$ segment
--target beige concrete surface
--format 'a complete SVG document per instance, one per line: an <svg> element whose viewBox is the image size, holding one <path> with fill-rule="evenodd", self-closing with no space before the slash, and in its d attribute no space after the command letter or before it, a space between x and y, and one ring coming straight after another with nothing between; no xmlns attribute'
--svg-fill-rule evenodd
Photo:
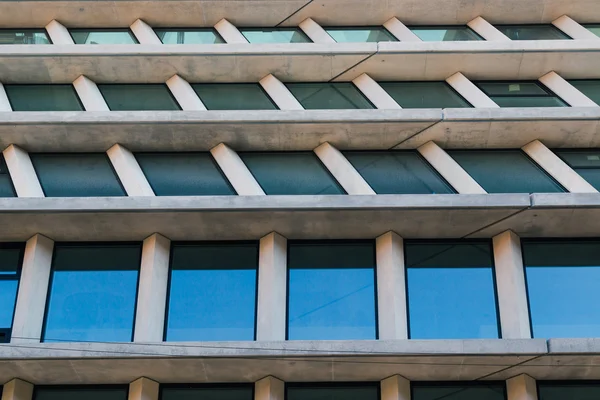
<svg viewBox="0 0 600 400"><path fill-rule="evenodd" d="M286 340L287 312L287 239L276 232L271 232L260 239L258 278L257 313L256 340L263 341Z"/></svg>
<svg viewBox="0 0 600 400"><path fill-rule="evenodd" d="M2 400L32 400L33 396L33 385L30 383L16 378L4 383L2 393Z"/></svg>
<svg viewBox="0 0 600 400"><path fill-rule="evenodd" d="M573 107L596 107L600 106L590 99L584 94L573 86L554 71L552 71L539 78L538 80L568 104Z"/></svg>
<svg viewBox="0 0 600 400"><path fill-rule="evenodd" d="M238 29L238 28L226 19L224 18L217 22L214 27L222 38L229 44L246 44L249 42Z"/></svg>
<svg viewBox="0 0 600 400"><path fill-rule="evenodd" d="M98 88L95 82L82 75L72 82L76 92L86 111L110 111L110 110L106 102Z"/></svg>
<svg viewBox="0 0 600 400"><path fill-rule="evenodd" d="M272 100L280 110L303 110L304 108L300 103L280 80L276 78L272 73L260 79L259 83Z"/></svg>
<svg viewBox="0 0 600 400"><path fill-rule="evenodd" d="M397 39L402 42L422 42L420 38L415 34L399 20L395 17L392 17L382 25Z"/></svg>
<svg viewBox="0 0 600 400"><path fill-rule="evenodd" d="M353 80L352 82L377 109L401 109L400 105L375 81L371 77L366 74L363 74Z"/></svg>
<svg viewBox="0 0 600 400"><path fill-rule="evenodd" d="M153 380L148 378L143 377L138 379L137 379L129 384L128 400L159 400L159 383Z"/></svg>
<svg viewBox="0 0 600 400"><path fill-rule="evenodd" d="M67 28L56 20L51 20L45 27L47 33L53 45L71 45L75 43Z"/></svg>
<svg viewBox="0 0 600 400"><path fill-rule="evenodd" d="M497 104L463 74L461 72L457 72L446 79L446 82L475 108L500 108Z"/></svg>
<svg viewBox="0 0 600 400"><path fill-rule="evenodd" d="M263 190L247 167L235 151L223 143L221 143L210 150L211 154L223 173L238 195L245 196L265 195Z"/></svg>
<svg viewBox="0 0 600 400"><path fill-rule="evenodd" d="M140 44L158 45L162 44L162 43L152 28L147 23L140 19L138 19L132 24L131 24L130 28Z"/></svg>
<svg viewBox="0 0 600 400"><path fill-rule="evenodd" d="M537 385L535 380L530 375L522 374L511 378L506 381L507 393L507 400L538 400Z"/></svg>
<svg viewBox="0 0 600 400"><path fill-rule="evenodd" d="M364 179L360 174L341 152L329 143L326 142L314 149L314 152L324 165L343 188L347 194L354 195L374 195L375 192Z"/></svg>
<svg viewBox="0 0 600 400"><path fill-rule="evenodd" d="M167 80L166 83L168 87L183 111L202 111L206 110L206 107L188 82L177 74Z"/></svg>
<svg viewBox="0 0 600 400"><path fill-rule="evenodd" d="M410 381L403 377L399 375L393 375L382 380L380 384L381 388L381 400L411 400L411 392Z"/></svg>
<svg viewBox="0 0 600 400"><path fill-rule="evenodd" d="M6 92L1 82L0 85L0 111L4 112L8 111L8 112L12 111L12 108Z"/></svg>
<svg viewBox="0 0 600 400"><path fill-rule="evenodd" d="M336 43L334 39L315 21L311 18L307 18L298 25L299 28L315 43Z"/></svg>
<svg viewBox="0 0 600 400"><path fill-rule="evenodd" d="M268 376L259 380L255 383L254 400L284 400L286 396L285 395L285 384L282 380L278 379L273 376Z"/></svg>
<svg viewBox="0 0 600 400"><path fill-rule="evenodd" d="M154 196L154 193L135 157L127 148L119 144L115 144L106 152L115 171L128 196Z"/></svg>
<svg viewBox="0 0 600 400"><path fill-rule="evenodd" d="M599 37L575 21L567 15L564 15L551 22L553 25L563 32L569 36L574 39L587 40L600 40L600 37Z"/></svg>
<svg viewBox="0 0 600 400"><path fill-rule="evenodd" d="M3 150L4 159L17 195L19 197L45 197L45 196L32 163L28 152L17 146L12 144Z"/></svg>
<svg viewBox="0 0 600 400"><path fill-rule="evenodd" d="M467 25L470 28L483 38L488 41L510 41L511 39L509 38L482 17L480 16L468 22Z"/></svg>

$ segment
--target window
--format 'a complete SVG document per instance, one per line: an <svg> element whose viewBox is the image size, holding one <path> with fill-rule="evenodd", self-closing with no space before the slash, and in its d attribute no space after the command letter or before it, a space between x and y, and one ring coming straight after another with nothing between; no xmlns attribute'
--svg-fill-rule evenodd
<svg viewBox="0 0 600 400"><path fill-rule="evenodd" d="M299 29L295 28L243 28L239 30L249 43L309 43L313 42Z"/></svg>
<svg viewBox="0 0 600 400"><path fill-rule="evenodd" d="M345 193L321 163L317 156L312 152L253 152L249 153L238 153L254 177L267 195L314 195L341 194Z"/></svg>
<svg viewBox="0 0 600 400"><path fill-rule="evenodd" d="M160 385L160 400L253 400L253 385L243 384L235 384L229 383L225 385L206 384L198 385Z"/></svg>
<svg viewBox="0 0 600 400"><path fill-rule="evenodd" d="M169 298L167 320L166 341L217 341L254 340L258 258L258 243L233 243L208 243L194 244L176 243L172 247Z"/></svg>
<svg viewBox="0 0 600 400"><path fill-rule="evenodd" d="M427 382L411 382L412 400L441 400L439 399L449 400L506 400L506 391L504 382L487 381L483 382L437 382L433 383Z"/></svg>
<svg viewBox="0 0 600 400"><path fill-rule="evenodd" d="M16 195L11 179L7 166L5 162L3 154L0 151L0 197L15 197Z"/></svg>
<svg viewBox="0 0 600 400"><path fill-rule="evenodd" d="M35 170L46 197L68 197L125 196L126 194L119 181L106 154L102 153L32 153L30 157Z"/></svg>
<svg viewBox="0 0 600 400"><path fill-rule="evenodd" d="M600 398L600 382L596 381L564 381L560 382L544 381L537 381L538 385L538 396L539 400L563 400L567 399L580 400L594 400Z"/></svg>
<svg viewBox="0 0 600 400"><path fill-rule="evenodd" d="M373 241L359 241L349 242L327 241L318 242L290 241L288 248L288 320L287 335L289 340L336 340L359 339L377 339L375 302L375 250Z"/></svg>
<svg viewBox="0 0 600 400"><path fill-rule="evenodd" d="M350 383L286 383L286 400L379 400L379 389L377 384L368 382L364 383Z"/></svg>
<svg viewBox="0 0 600 400"><path fill-rule="evenodd" d="M221 36L213 28L197 29L184 29L153 29L163 44L220 44L225 42Z"/></svg>
<svg viewBox="0 0 600 400"><path fill-rule="evenodd" d="M571 38L557 28L552 25L495 25L495 27L512 40L559 40L564 39L569 40Z"/></svg>
<svg viewBox="0 0 600 400"><path fill-rule="evenodd" d="M341 83L291 83L285 84L288 88L305 109L373 109L373 106L351 82L343 82Z"/></svg>
<svg viewBox="0 0 600 400"><path fill-rule="evenodd" d="M394 41L398 41L394 36L383 27L376 26L378 27L359 27L355 28L337 27L330 27L324 28L329 35L338 43L349 42L375 42Z"/></svg>
<svg viewBox="0 0 600 400"><path fill-rule="evenodd" d="M489 193L553 193L566 191L520 150L451 150L447 153L456 160L466 171L477 182Z"/></svg>
<svg viewBox="0 0 600 400"><path fill-rule="evenodd" d="M0 243L0 343L8 343L10 340L14 311L16 303L17 292L20 274L24 253L24 244Z"/></svg>
<svg viewBox="0 0 600 400"><path fill-rule="evenodd" d="M44 342L66 341L128 342L132 340L135 308L142 246L138 243L130 244L110 244L96 243L66 244L56 243L54 250L43 340Z"/></svg>
<svg viewBox="0 0 600 400"><path fill-rule="evenodd" d="M50 44L51 42L46 33L45 29L0 29L0 45L27 44Z"/></svg>
<svg viewBox="0 0 600 400"><path fill-rule="evenodd" d="M122 29L70 29L69 31L75 44L106 44L110 45L119 44L137 44L138 42L132 32L127 27Z"/></svg>
<svg viewBox="0 0 600 400"><path fill-rule="evenodd" d="M514 81L512 82L475 82L477 86L491 98L499 107L566 107L569 106L556 95L536 82L530 81Z"/></svg>
<svg viewBox="0 0 600 400"><path fill-rule="evenodd" d="M484 39L482 38L467 26L413 26L408 28L422 40L427 42L432 41L479 41Z"/></svg>
<svg viewBox="0 0 600 400"><path fill-rule="evenodd" d="M600 293L597 286L600 281L600 240L566 240L554 241L528 240L523 242L523 254L526 273L528 295L533 336L539 338L568 337L566 338L600 337Z"/></svg>
<svg viewBox="0 0 600 400"><path fill-rule="evenodd" d="M377 194L422 194L445 193L456 193L416 151L352 151L343 153L346 157Z"/></svg>
<svg viewBox="0 0 600 400"><path fill-rule="evenodd" d="M593 33L598 36L600 36L600 24L585 24L584 27L591 31Z"/></svg>
<svg viewBox="0 0 600 400"><path fill-rule="evenodd" d="M178 104L165 84L98 84L98 88L106 101L109 108L114 111L158 110L181 110Z"/></svg>
<svg viewBox="0 0 600 400"><path fill-rule="evenodd" d="M600 190L600 151L596 149L568 150L560 149L554 151L560 158L587 181L596 189Z"/></svg>
<svg viewBox="0 0 600 400"><path fill-rule="evenodd" d="M231 186L213 159L210 153L136 153L136 158L154 192L158 196L206 196L235 195L236 193Z"/></svg>
<svg viewBox="0 0 600 400"><path fill-rule="evenodd" d="M84 110L72 85L68 84L8 84L4 86L13 111L80 111Z"/></svg>
<svg viewBox="0 0 600 400"><path fill-rule="evenodd" d="M571 80L570 83L577 89L593 101L600 105L600 80Z"/></svg>
<svg viewBox="0 0 600 400"><path fill-rule="evenodd" d="M407 241L405 247L410 338L415 339L466 339L499 338L499 327L497 316L492 251L490 241Z"/></svg>
<svg viewBox="0 0 600 400"><path fill-rule="evenodd" d="M259 84L253 83L226 83L224 84L216 83L214 84L192 84L191 86L200 98L207 109L212 110L273 110L277 108L266 93Z"/></svg>
<svg viewBox="0 0 600 400"><path fill-rule="evenodd" d="M467 108L472 106L457 93L445 82L380 82L381 87L403 108Z"/></svg>
<svg viewBox="0 0 600 400"><path fill-rule="evenodd" d="M94 386L90 385L64 386L44 386L36 385L34 389L33 400L79 400L83 399L90 400L127 400L128 396L128 387L124 385L112 385Z"/></svg>

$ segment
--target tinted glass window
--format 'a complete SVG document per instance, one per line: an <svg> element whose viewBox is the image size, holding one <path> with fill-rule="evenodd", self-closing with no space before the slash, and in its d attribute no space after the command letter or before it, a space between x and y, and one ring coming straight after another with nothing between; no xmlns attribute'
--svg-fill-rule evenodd
<svg viewBox="0 0 600 400"><path fill-rule="evenodd" d="M55 245L43 340L47 342L64 341L128 342L132 340L138 278L141 258L141 244L99 244L71 245L59 243Z"/></svg>
<svg viewBox="0 0 600 400"><path fill-rule="evenodd" d="M178 104L171 94L167 86L163 84L98 84L98 88L106 101L109 108L114 111L158 110L181 110Z"/></svg>
<svg viewBox="0 0 600 400"><path fill-rule="evenodd" d="M206 29L153 29L163 44L214 44L225 43L221 36L212 28Z"/></svg>
<svg viewBox="0 0 600 400"><path fill-rule="evenodd" d="M539 400L563 400L567 399L578 400L596 400L600 398L600 383L598 382L575 381L567 382L550 382L538 381L538 394Z"/></svg>
<svg viewBox="0 0 600 400"><path fill-rule="evenodd" d="M192 87L208 110L272 110L277 108L259 84L253 83L233 83L229 84L192 84Z"/></svg>
<svg viewBox="0 0 600 400"><path fill-rule="evenodd" d="M478 241L463 241L461 242L407 242L405 247L406 257L410 337L414 339L449 339L498 338L498 328L491 243Z"/></svg>
<svg viewBox="0 0 600 400"><path fill-rule="evenodd" d="M477 41L484 40L467 26L435 26L431 27L421 26L408 27L414 34L424 41Z"/></svg>
<svg viewBox="0 0 600 400"><path fill-rule="evenodd" d="M0 29L0 45L25 44L50 44L50 41L44 29Z"/></svg>
<svg viewBox="0 0 600 400"><path fill-rule="evenodd" d="M33 400L79 400L83 399L90 400L127 400L128 394L128 390L127 386L90 386L86 387L44 386L35 386Z"/></svg>
<svg viewBox="0 0 600 400"><path fill-rule="evenodd" d="M371 383L335 384L316 384L304 383L302 384L286 384L286 399L289 400L379 400L379 393L377 385Z"/></svg>
<svg viewBox="0 0 600 400"><path fill-rule="evenodd" d="M312 42L300 29L294 28L242 28L240 31L249 43L308 43Z"/></svg>
<svg viewBox="0 0 600 400"><path fill-rule="evenodd" d="M523 255L526 268L527 286L533 332L534 337L543 338L566 337L600 337L600 292L597 287L600 280L600 241L588 240L564 241L559 242L527 241L523 243Z"/></svg>
<svg viewBox="0 0 600 400"><path fill-rule="evenodd" d="M338 43L345 42L371 42L394 41L399 41L383 27L366 27L356 28L330 27L328 28L324 28L329 35Z"/></svg>
<svg viewBox="0 0 600 400"><path fill-rule="evenodd" d="M469 382L463 383L458 382L442 383L412 383L412 400L438 400L442 399L449 400L505 400L506 398L504 382L497 382L473 383Z"/></svg>
<svg viewBox="0 0 600 400"><path fill-rule="evenodd" d="M246 385L228 384L225 386L211 386L209 385L202 387L198 385L187 387L181 387L179 384L178 387L170 387L161 385L161 400L253 400L253 389L252 385Z"/></svg>
<svg viewBox="0 0 600 400"><path fill-rule="evenodd" d="M321 163L317 156L313 152L257 153L238 153L266 194L271 195L311 195L342 194L345 193Z"/></svg>
<svg viewBox="0 0 600 400"><path fill-rule="evenodd" d="M588 24L584 25L587 29L598 36L600 36L600 24Z"/></svg>
<svg viewBox="0 0 600 400"><path fill-rule="evenodd" d="M495 27L512 40L550 40L571 39L571 38L552 25L496 25Z"/></svg>
<svg viewBox="0 0 600 400"><path fill-rule="evenodd" d="M319 340L376 339L375 294L375 254L373 241L347 243L333 242L310 243L306 242L290 242L288 250L288 340Z"/></svg>
<svg viewBox="0 0 600 400"><path fill-rule="evenodd" d="M258 260L258 243L243 244L239 243L217 244L173 244L172 254L166 341L213 341L254 340L255 324L256 291Z"/></svg>
<svg viewBox="0 0 600 400"><path fill-rule="evenodd" d="M2 153L0 151L0 197L14 197L16 196L9 172Z"/></svg>
<svg viewBox="0 0 600 400"><path fill-rule="evenodd" d="M371 104L352 83L289 83L285 84L292 93L305 109L370 109L374 108Z"/></svg>
<svg viewBox="0 0 600 400"><path fill-rule="evenodd" d="M102 153L89 153L55 154L33 153L30 157L46 197L82 197L105 196L122 196L126 195L114 171L106 154Z"/></svg>
<svg viewBox="0 0 600 400"><path fill-rule="evenodd" d="M381 87L403 108L456 108L471 107L471 105L453 90L449 85L444 82L380 82Z"/></svg>
<svg viewBox="0 0 600 400"><path fill-rule="evenodd" d="M128 29L70 29L69 31L76 45L77 44L107 44L111 45L118 44L134 44L138 43L132 32Z"/></svg>
<svg viewBox="0 0 600 400"><path fill-rule="evenodd" d="M595 149L575 150L564 150L560 149L554 151L557 155L596 189L600 190L600 151Z"/></svg>
<svg viewBox="0 0 600 400"><path fill-rule="evenodd" d="M156 195L161 196L234 195L236 194L209 153L137 153L136 158L142 170Z"/></svg>
<svg viewBox="0 0 600 400"><path fill-rule="evenodd" d="M569 106L556 95L535 82L513 81L515 82L479 82L475 84L484 92L497 104L501 107L564 107Z"/></svg>
<svg viewBox="0 0 600 400"><path fill-rule="evenodd" d="M8 343L10 340L10 332L12 325L19 279L24 249L24 245L20 244L16 244L0 243L0 343Z"/></svg>
<svg viewBox="0 0 600 400"><path fill-rule="evenodd" d="M543 193L564 192L564 189L531 160L521 150L480 150L471 151L467 150L451 150L447 152L452 157L489 193Z"/></svg>
<svg viewBox="0 0 600 400"><path fill-rule="evenodd" d="M367 152L343 152L346 157L377 194L421 194L444 193L455 193L452 189L417 152L407 151L371 151Z"/></svg>
<svg viewBox="0 0 600 400"><path fill-rule="evenodd" d="M44 84L24 85L4 85L11 106L14 111L81 111L83 108L72 85L67 84L63 85L49 85Z"/></svg>
<svg viewBox="0 0 600 400"><path fill-rule="evenodd" d="M600 105L600 80L573 80L569 81L572 85L584 94L593 101Z"/></svg>

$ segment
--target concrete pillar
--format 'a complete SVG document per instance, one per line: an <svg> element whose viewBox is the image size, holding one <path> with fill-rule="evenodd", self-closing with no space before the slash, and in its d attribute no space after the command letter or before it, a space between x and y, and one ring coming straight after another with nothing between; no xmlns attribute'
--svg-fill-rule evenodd
<svg viewBox="0 0 600 400"><path fill-rule="evenodd" d="M33 392L33 386L31 383L15 378L8 382L3 385L2 396L2 400L32 400Z"/></svg>
<svg viewBox="0 0 600 400"><path fill-rule="evenodd" d="M128 400L158 400L159 396L159 383L148 378L142 377L130 383L129 388Z"/></svg>
<svg viewBox="0 0 600 400"><path fill-rule="evenodd" d="M329 143L326 142L314 149L314 152L329 171L349 195L372 195L376 194L375 192L342 153Z"/></svg>
<svg viewBox="0 0 600 400"><path fill-rule="evenodd" d="M207 110L207 109L201 100L188 82L177 74L168 79L166 83L171 92L183 110L188 111Z"/></svg>
<svg viewBox="0 0 600 400"><path fill-rule="evenodd" d="M270 74L260 80L259 83L268 94L278 107L280 110L303 110L304 108L283 83L277 79L274 75Z"/></svg>
<svg viewBox="0 0 600 400"><path fill-rule="evenodd" d="M81 75L72 83L86 111L110 111L110 110L104 98L98 88L95 82L86 77Z"/></svg>
<svg viewBox="0 0 600 400"><path fill-rule="evenodd" d="M287 301L287 239L274 231L260 239L258 281L258 295L256 341L281 341L286 339L287 311L286 307Z"/></svg>
<svg viewBox="0 0 600 400"><path fill-rule="evenodd" d="M575 21L566 15L563 15L557 19L552 22L553 25L563 32L569 36L574 39L593 40L600 40L600 37L599 37Z"/></svg>
<svg viewBox="0 0 600 400"><path fill-rule="evenodd" d="M265 193L247 167L236 152L223 143L222 143L209 150L222 171L231 184L238 195L265 195Z"/></svg>
<svg viewBox="0 0 600 400"><path fill-rule="evenodd" d="M4 158L14 186L16 192L18 197L45 197L45 196L32 163L29 154L21 148L15 145L11 145L3 151Z"/></svg>
<svg viewBox="0 0 600 400"><path fill-rule="evenodd" d="M58 45L65 45L74 44L73 38L71 36L67 28L56 20L52 20L49 24L47 24L45 28L53 44Z"/></svg>
<svg viewBox="0 0 600 400"><path fill-rule="evenodd" d="M126 148L119 144L115 144L111 148L107 150L107 154L117 175L126 191L129 196L153 196L155 195L152 189L140 167L134 155Z"/></svg>
<svg viewBox="0 0 600 400"><path fill-rule="evenodd" d="M538 164L542 168L571 193L597 193L598 191L562 160L542 143L538 139L522 147L522 150Z"/></svg>
<svg viewBox="0 0 600 400"><path fill-rule="evenodd" d="M158 37L152 28L146 23L142 19L138 19L129 27L137 39L140 44L162 44L161 40Z"/></svg>
<svg viewBox="0 0 600 400"><path fill-rule="evenodd" d="M311 18L307 18L299 24L299 28L315 43L321 43L325 44L330 43L336 43L336 41L316 22Z"/></svg>
<svg viewBox="0 0 600 400"><path fill-rule="evenodd" d="M403 239L398 234L390 231L378 237L376 241L377 283L379 340L408 339L408 329L405 269Z"/></svg>
<svg viewBox="0 0 600 400"><path fill-rule="evenodd" d="M537 388L536 381L530 375L522 374L511 378L506 381L507 391L507 400L538 400L537 392Z"/></svg>
<svg viewBox="0 0 600 400"><path fill-rule="evenodd" d="M411 400L411 394L410 381L403 377L399 375L395 375L385 379L380 382L381 392L381 400Z"/></svg>
<svg viewBox="0 0 600 400"><path fill-rule="evenodd" d="M50 276L54 242L41 234L37 234L27 241L24 256L16 303L12 332L11 343L40 343L42 329Z"/></svg>
<svg viewBox="0 0 600 400"><path fill-rule="evenodd" d="M395 17L393 17L385 22L383 26L394 36L400 41L405 42L421 42L422 40L407 27Z"/></svg>
<svg viewBox="0 0 600 400"><path fill-rule="evenodd" d="M445 80L451 86L475 108L499 108L499 106L480 89L461 73L459 71Z"/></svg>
<svg viewBox="0 0 600 400"><path fill-rule="evenodd" d="M600 106L590 99L555 72L552 71L539 78L539 81L550 89L572 107L598 107Z"/></svg>
<svg viewBox="0 0 600 400"><path fill-rule="evenodd" d="M9 100L6 92L3 85L0 82L0 112L6 111L7 112L13 111Z"/></svg>
<svg viewBox="0 0 600 400"><path fill-rule="evenodd" d="M214 27L224 40L227 43L236 43L240 44L245 43L249 43L247 39L243 35L236 27L227 20L223 18L217 23Z"/></svg>
<svg viewBox="0 0 600 400"><path fill-rule="evenodd" d="M526 339L531 338L531 334L527 296L523 262L520 239L513 231L506 231L493 237L493 243L495 270L498 294L498 301L502 335L502 339Z"/></svg>
<svg viewBox="0 0 600 400"><path fill-rule="evenodd" d="M511 41L511 39L505 35L491 24L480 16L467 23L468 26L479 35L483 37L487 41Z"/></svg>
<svg viewBox="0 0 600 400"><path fill-rule="evenodd" d="M365 73L364 73L352 81L355 86L368 98L370 102L374 104L377 109L401 109L401 107L378 83Z"/></svg>
<svg viewBox="0 0 600 400"><path fill-rule="evenodd" d="M285 396L285 386L284 382L272 376L268 376L260 380L255 383L255 393L254 400L284 400Z"/></svg>
<svg viewBox="0 0 600 400"><path fill-rule="evenodd" d="M434 142L430 141L416 149L459 194L486 194L487 192L448 154Z"/></svg>

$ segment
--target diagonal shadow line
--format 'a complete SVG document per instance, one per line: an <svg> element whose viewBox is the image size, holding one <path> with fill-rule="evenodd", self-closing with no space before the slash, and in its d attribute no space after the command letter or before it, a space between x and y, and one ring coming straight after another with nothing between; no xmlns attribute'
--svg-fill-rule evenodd
<svg viewBox="0 0 600 400"><path fill-rule="evenodd" d="M291 14L275 25L275 27L278 27L293 16L302 10L314 1L315 0L309 0L308 2L299 8Z"/></svg>

